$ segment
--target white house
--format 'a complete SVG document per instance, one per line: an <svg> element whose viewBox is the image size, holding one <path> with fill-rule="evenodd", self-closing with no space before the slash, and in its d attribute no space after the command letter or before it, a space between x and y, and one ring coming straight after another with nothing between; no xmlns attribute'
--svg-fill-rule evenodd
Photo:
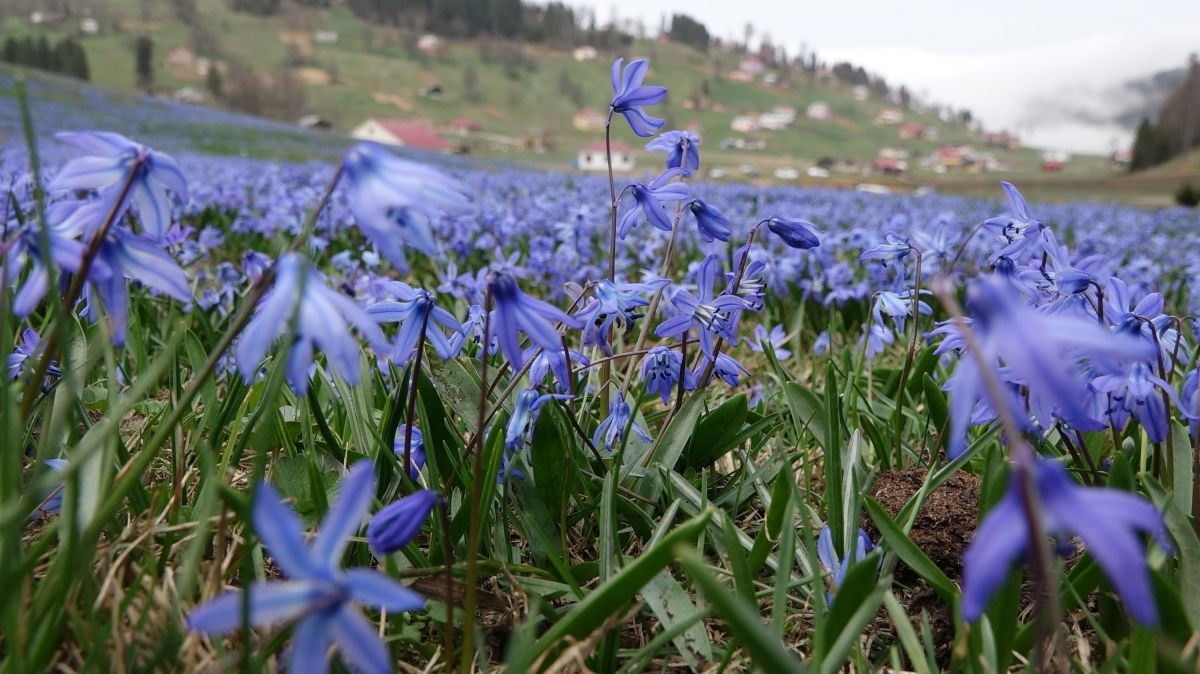
<svg viewBox="0 0 1200 674"><path fill-rule="evenodd" d="M424 34L417 40L417 47L421 52L429 54L434 54L441 51L443 44L441 38L433 34Z"/></svg>
<svg viewBox="0 0 1200 674"><path fill-rule="evenodd" d="M604 142L595 142L580 150L577 156L576 165L579 170L586 171L599 171L606 172L608 168L606 157L606 148ZM635 158L631 148L614 140L611 145L612 164L614 172L628 173L635 169Z"/></svg>
<svg viewBox="0 0 1200 674"><path fill-rule="evenodd" d="M757 117L746 115L740 115L734 117L731 122L731 130L741 133L750 133L758 130L759 126Z"/></svg>
<svg viewBox="0 0 1200 674"><path fill-rule="evenodd" d="M903 115L900 109L893 107L889 107L881 110L876 116L875 121L877 124L892 125L901 123L903 119Z"/></svg>
<svg viewBox="0 0 1200 674"><path fill-rule="evenodd" d="M99 23L95 18L89 17L81 19L79 29L81 34L86 35L97 35L99 32Z"/></svg>
<svg viewBox="0 0 1200 674"><path fill-rule="evenodd" d="M806 110L806 117L817 120L828 120L831 116L831 110L829 105L823 101L817 101L810 104Z"/></svg>
<svg viewBox="0 0 1200 674"><path fill-rule="evenodd" d="M796 110L789 106L777 106L769 112L761 114L758 118L758 126L763 129L777 131L785 129L791 126L794 122L796 118Z"/></svg>
<svg viewBox="0 0 1200 674"><path fill-rule="evenodd" d="M336 44L339 39L339 35L337 31L325 29L318 30L313 33L313 41L319 44Z"/></svg>
<svg viewBox="0 0 1200 674"><path fill-rule="evenodd" d="M576 62L588 62L596 60L598 56L597 50L594 47L587 45L576 47L573 51L573 57Z"/></svg>

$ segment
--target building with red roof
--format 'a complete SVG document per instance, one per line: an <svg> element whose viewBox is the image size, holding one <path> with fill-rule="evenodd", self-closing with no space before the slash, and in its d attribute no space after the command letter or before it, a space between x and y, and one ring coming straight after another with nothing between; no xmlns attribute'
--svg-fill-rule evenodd
<svg viewBox="0 0 1200 674"><path fill-rule="evenodd" d="M351 131L351 136L357 139L371 141L383 144L443 152L447 152L452 149L451 145L426 122L414 120L370 118Z"/></svg>

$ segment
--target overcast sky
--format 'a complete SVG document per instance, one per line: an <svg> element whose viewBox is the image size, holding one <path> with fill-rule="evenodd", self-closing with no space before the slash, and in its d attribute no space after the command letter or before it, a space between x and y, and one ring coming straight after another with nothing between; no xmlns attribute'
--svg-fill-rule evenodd
<svg viewBox="0 0 1200 674"><path fill-rule="evenodd" d="M1184 65L1189 54L1200 50L1200 0L1008 0L1001 2L933 0L852 0L809 2L802 0L567 0L568 4L593 9L602 23L616 13L621 17L640 17L649 29L657 29L662 16L682 11L704 22L715 36L741 39L747 22L793 53L804 44L826 61L849 60L935 100L970 108L990 127L1019 131L1026 142L1044 147L1103 153L1129 142L1129 133L1095 118L1090 124L1077 120L1081 116L1100 118L1120 105L1112 89L1125 80Z"/></svg>

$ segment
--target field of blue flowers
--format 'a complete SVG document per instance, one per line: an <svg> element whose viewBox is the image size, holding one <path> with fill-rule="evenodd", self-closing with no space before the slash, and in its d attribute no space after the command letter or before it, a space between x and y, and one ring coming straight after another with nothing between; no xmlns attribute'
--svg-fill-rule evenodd
<svg viewBox="0 0 1200 674"><path fill-rule="evenodd" d="M340 160L297 163L196 153L179 142L190 115L139 118L50 100L16 79L0 113L11 134L0 156L4 196L0 352L8 353L8 382L0 396L0 658L4 671L580 672L1195 671L1200 665L1200 460L1195 277L1200 273L1200 217L1184 209L1146 210L1101 203L1029 204L1015 185L997 184L997 201L700 183L704 144L652 116L667 91L648 82L646 61L614 63L608 138L639 136L664 158L661 173L638 178L584 177L404 156L375 145L348 143Z"/></svg>

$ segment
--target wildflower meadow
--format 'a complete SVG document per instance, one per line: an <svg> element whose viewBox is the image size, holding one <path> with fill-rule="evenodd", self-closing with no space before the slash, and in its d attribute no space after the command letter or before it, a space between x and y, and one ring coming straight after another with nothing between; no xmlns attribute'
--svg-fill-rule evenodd
<svg viewBox="0 0 1200 674"><path fill-rule="evenodd" d="M19 80L2 116L16 131L0 153L3 214L0 352L9 353L0 416L0 666L4 671L575 672L1190 672L1200 667L1200 387L1198 383L1200 216L1183 208L1145 209L1106 203L1032 204L1007 181L988 199L705 183L705 140L666 126L655 110L668 94L645 59L613 62L603 143L641 141L662 163L640 175L588 177L428 156L347 140L330 159L295 162L180 151L179 135L123 114L69 112Z"/></svg>

